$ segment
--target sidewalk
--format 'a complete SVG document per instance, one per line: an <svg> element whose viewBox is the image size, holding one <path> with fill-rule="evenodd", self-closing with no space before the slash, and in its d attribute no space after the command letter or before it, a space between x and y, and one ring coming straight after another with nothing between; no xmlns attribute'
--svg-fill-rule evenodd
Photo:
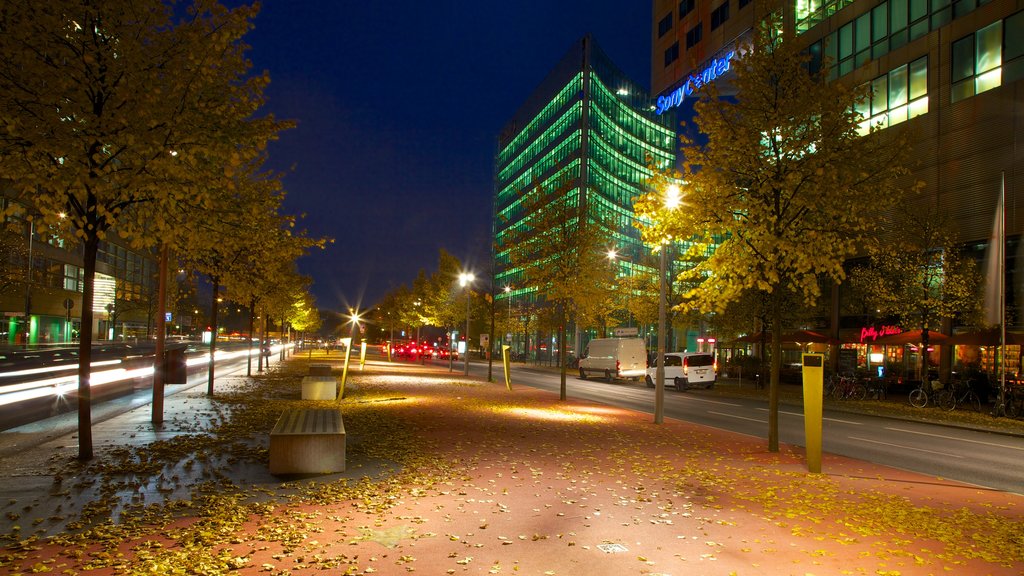
<svg viewBox="0 0 1024 576"><path fill-rule="evenodd" d="M74 437L66 436L0 460L0 533L7 534L0 556L0 573L393 574L660 575L835 574L1021 574L1024 570L1024 498L826 454L821 475L806 474L801 449L784 445L780 454L767 453L765 441L669 419L659 427L648 415L555 395L526 387L481 383L438 366L370 361L361 372L353 362L341 407L347 433L347 471L309 478L275 478L267 473L267 434L285 406L334 404L299 400L299 383L310 362L331 362L340 377L341 358L302 355L276 365L266 377L218 379L214 400L198 389L166 398L166 426L153 431L148 405L94 426L97 458L84 467L77 463Z"/></svg>

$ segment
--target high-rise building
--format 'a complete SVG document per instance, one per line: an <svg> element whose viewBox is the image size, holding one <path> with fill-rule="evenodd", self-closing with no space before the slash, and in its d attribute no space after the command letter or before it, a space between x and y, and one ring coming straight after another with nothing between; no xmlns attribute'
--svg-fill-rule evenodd
<svg viewBox="0 0 1024 576"><path fill-rule="evenodd" d="M782 15L783 26L795 32L796 41L809 52L813 67L831 61L831 79L855 85L871 84L872 94L859 110L867 120L887 127L902 124L913 134L911 166L913 179L924 183L921 199L952 217L959 239L985 269L989 289L999 284L1001 269L1005 280L1006 322L1019 328L1024 323L1021 233L1024 229L1024 213L1019 213L1023 174L1018 170L1024 158L1024 5L1012 0L652 0L652 89L660 110L672 110L693 97L697 84L712 81L728 90L730 63L736 47L771 11ZM847 341L864 327L864 317L841 316L838 298L827 327ZM1005 218L1005 242L1003 251L995 241L999 218ZM1001 189L1005 189L1005 211L1000 210Z"/></svg>
<svg viewBox="0 0 1024 576"><path fill-rule="evenodd" d="M535 187L558 188L559 192L574 197L573 205L581 211L581 216L594 215L592 219L613 223L608 232L608 246L617 250L622 257L615 262L624 275L640 263L645 250L634 223L633 199L646 191L651 162L663 168L674 164L676 143L672 114L657 115L647 91L623 74L588 35L574 44L506 125L499 136L495 173L493 234L496 246L502 246L502 237L524 219L520 203L523 194ZM534 302L536 289L525 284L522 270L510 265L508 249L499 249L494 255L496 288L508 286L510 290L498 293L498 299L510 298L515 305Z"/></svg>

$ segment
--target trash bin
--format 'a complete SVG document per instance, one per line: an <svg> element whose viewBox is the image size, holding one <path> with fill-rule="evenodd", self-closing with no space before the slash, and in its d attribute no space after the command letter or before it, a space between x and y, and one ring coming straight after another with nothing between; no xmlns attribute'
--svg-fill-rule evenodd
<svg viewBox="0 0 1024 576"><path fill-rule="evenodd" d="M185 347L168 347L164 354L164 384L182 384L187 383L187 372Z"/></svg>

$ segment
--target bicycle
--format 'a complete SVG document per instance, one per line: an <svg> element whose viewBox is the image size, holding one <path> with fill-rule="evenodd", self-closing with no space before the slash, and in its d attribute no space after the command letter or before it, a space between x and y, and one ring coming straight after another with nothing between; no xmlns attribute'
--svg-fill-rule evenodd
<svg viewBox="0 0 1024 576"><path fill-rule="evenodd" d="M952 411L960 405L967 405L975 411L980 413L981 407L981 402L979 397L975 392L971 380L954 382L949 393L943 397L941 407L948 411Z"/></svg>
<svg viewBox="0 0 1024 576"><path fill-rule="evenodd" d="M867 394L867 388L854 377L841 376L835 384L832 393L832 397L837 400L849 399L856 400L862 400L866 398Z"/></svg>
<svg viewBox="0 0 1024 576"><path fill-rule="evenodd" d="M923 408L930 402L934 405L941 405L945 398L948 392L939 380L930 381L924 380L917 387L909 393L909 401L912 406L919 408Z"/></svg>

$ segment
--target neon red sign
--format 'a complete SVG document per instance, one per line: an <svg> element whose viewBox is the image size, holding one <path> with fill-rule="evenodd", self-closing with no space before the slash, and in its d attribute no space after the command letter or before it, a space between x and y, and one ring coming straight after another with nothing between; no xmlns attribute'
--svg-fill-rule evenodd
<svg viewBox="0 0 1024 576"><path fill-rule="evenodd" d="M893 335L902 333L902 329L897 326L883 325L876 328L875 326L865 327L861 329L860 340L861 344L868 340L874 341L881 337L889 335Z"/></svg>

